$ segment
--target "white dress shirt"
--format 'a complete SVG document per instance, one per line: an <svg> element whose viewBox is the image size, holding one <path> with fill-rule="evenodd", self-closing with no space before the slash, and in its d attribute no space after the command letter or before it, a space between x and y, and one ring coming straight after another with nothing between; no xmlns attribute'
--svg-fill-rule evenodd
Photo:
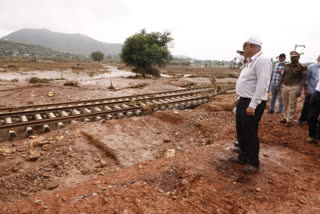
<svg viewBox="0 0 320 214"><path fill-rule="evenodd" d="M248 59L246 66L242 70L236 84L236 92L238 96L245 98L250 98L251 100L249 107L254 108L254 109L260 104L262 100L267 100L267 92L270 81L272 69L272 65L271 60L267 59L262 56L262 52L255 53L255 55Z"/></svg>

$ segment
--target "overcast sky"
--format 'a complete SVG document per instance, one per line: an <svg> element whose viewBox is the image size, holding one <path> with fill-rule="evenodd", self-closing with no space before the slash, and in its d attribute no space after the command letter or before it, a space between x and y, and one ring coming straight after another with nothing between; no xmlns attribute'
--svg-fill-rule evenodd
<svg viewBox="0 0 320 214"><path fill-rule="evenodd" d="M242 48L243 43L250 35L255 35L261 38L263 44L262 49L266 56L275 57L282 52L289 54L296 44L306 45L301 61L314 61L320 53L320 0L215 0L105 0L0 0L0 38L23 28L46 28L52 31L66 33L80 33L91 37L97 40L109 43L123 43L128 37L144 28L149 32L154 31L161 32L170 31L174 40L174 46L171 50L174 55L183 55L199 59L231 60L236 55L235 51Z"/></svg>

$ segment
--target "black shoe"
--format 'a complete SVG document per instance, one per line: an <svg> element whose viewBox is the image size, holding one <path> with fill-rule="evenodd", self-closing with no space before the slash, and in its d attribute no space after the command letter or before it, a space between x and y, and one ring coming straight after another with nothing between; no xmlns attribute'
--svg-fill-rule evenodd
<svg viewBox="0 0 320 214"><path fill-rule="evenodd" d="M242 167L242 171L248 174L250 174L257 173L259 169L259 168L252 165L247 164L243 169Z"/></svg>
<svg viewBox="0 0 320 214"><path fill-rule="evenodd" d="M238 141L234 143L235 148L236 147L240 147L240 146Z"/></svg>
<svg viewBox="0 0 320 214"><path fill-rule="evenodd" d="M283 112L278 112L275 114L279 114Z"/></svg>
<svg viewBox="0 0 320 214"><path fill-rule="evenodd" d="M304 122L300 120L298 120L297 123L298 126L303 126Z"/></svg>
<svg viewBox="0 0 320 214"><path fill-rule="evenodd" d="M271 114L275 113L274 112L273 110L270 110L266 113Z"/></svg>
<svg viewBox="0 0 320 214"><path fill-rule="evenodd" d="M240 149L237 147L235 148L233 148L232 151L239 154L240 153Z"/></svg>
<svg viewBox="0 0 320 214"><path fill-rule="evenodd" d="M280 123L286 123L287 122L285 118L284 117L281 121L280 119Z"/></svg>
<svg viewBox="0 0 320 214"><path fill-rule="evenodd" d="M237 157L232 157L228 159L231 163L240 164L247 164L246 161L241 160Z"/></svg>

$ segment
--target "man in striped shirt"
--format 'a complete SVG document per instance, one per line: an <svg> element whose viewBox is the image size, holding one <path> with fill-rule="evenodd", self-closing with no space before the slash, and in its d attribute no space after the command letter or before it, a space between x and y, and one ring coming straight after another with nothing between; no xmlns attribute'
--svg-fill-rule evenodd
<svg viewBox="0 0 320 214"><path fill-rule="evenodd" d="M266 113L272 114L274 113L275 105L278 96L279 101L279 105L278 107L277 114L281 113L283 108L281 94L281 90L282 86L280 89L280 93L278 93L277 88L279 82L285 66L285 61L286 57L284 53L283 53L279 55L279 62L274 65L272 72L270 84L271 95L270 108L268 112Z"/></svg>

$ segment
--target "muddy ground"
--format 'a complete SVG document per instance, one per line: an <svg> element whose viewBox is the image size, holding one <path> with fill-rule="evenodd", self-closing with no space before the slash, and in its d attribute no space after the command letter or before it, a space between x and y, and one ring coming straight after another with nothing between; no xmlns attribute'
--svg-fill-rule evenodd
<svg viewBox="0 0 320 214"><path fill-rule="evenodd" d="M2 140L0 147L0 213L227 213L320 213L320 165L319 146L305 143L308 126L285 127L279 123L281 115L270 115L265 113L260 124L260 154L261 168L257 174L248 175L241 172L241 166L229 163L228 158L236 155L232 150L235 139L235 119L232 111L235 94L213 97L209 103L194 109L179 111L174 110L159 112L149 115L116 120L73 124L61 129L56 129L46 134L40 134L12 141ZM192 86L201 86L210 84L209 78L200 77L193 78L175 77L152 79L133 79L118 77L97 77L86 81L79 81L79 87L63 86L64 80L54 80L45 85L34 86L23 80L17 82L5 80L0 81L0 106L14 106L99 98L174 90ZM303 101L300 97L296 116L297 120ZM110 80L116 85L116 89L108 89ZM54 92L54 96L48 96L49 92Z"/></svg>

